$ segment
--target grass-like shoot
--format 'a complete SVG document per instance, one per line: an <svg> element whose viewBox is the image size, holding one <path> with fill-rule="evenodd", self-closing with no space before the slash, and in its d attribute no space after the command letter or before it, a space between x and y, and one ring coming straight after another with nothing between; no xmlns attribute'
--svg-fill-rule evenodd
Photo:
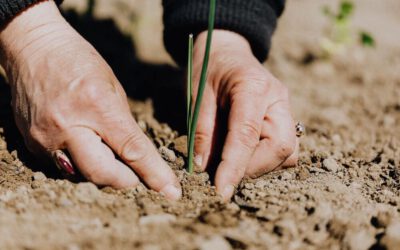
<svg viewBox="0 0 400 250"><path fill-rule="evenodd" d="M206 82L211 47L212 37L213 32L214 28L216 7L216 0L210 0L208 27L206 46L200 79L197 94L196 101L192 113L192 102L193 86L192 82L193 66L193 36L189 36L188 70L187 103L187 115L188 137L188 172L193 174L194 166L194 152L195 134L197 126L201 104Z"/></svg>
<svg viewBox="0 0 400 250"><path fill-rule="evenodd" d="M190 140L190 136L191 138L190 131L192 119L192 105L193 97L192 99L193 87L193 46L194 42L193 39L193 34L189 34L188 54L188 58L187 79L187 113L186 111L187 117L187 123L188 139L188 143ZM189 153L189 142L187 145L187 150Z"/></svg>
<svg viewBox="0 0 400 250"><path fill-rule="evenodd" d="M353 2L348 0L342 0L339 7L337 12L332 11L329 7L325 6L322 11L325 16L330 20L330 34L321 41L321 47L325 55L330 56L342 52L344 52L346 48L354 42L353 36L353 32L351 28L351 23L353 15L355 10L355 6ZM365 47L375 47L375 41L372 35L367 32L363 31L358 31L359 40L360 44Z"/></svg>

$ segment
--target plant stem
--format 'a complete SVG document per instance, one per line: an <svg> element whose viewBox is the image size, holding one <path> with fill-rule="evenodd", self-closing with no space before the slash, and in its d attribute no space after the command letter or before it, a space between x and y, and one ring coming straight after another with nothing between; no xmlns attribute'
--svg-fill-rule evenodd
<svg viewBox="0 0 400 250"><path fill-rule="evenodd" d="M213 30L214 30L215 15L216 9L216 0L210 0L209 18L208 25L208 30L206 46L201 74L196 101L194 109L193 114L190 130L190 135L188 157L189 157L188 162L188 172L193 174L194 143L195 135L194 137L197 128L197 124L203 95L205 87L207 76L208 65L209 61Z"/></svg>
<svg viewBox="0 0 400 250"><path fill-rule="evenodd" d="M187 87L187 126L188 138L188 142L190 141L191 135L190 131L192 119L192 103L193 83L193 34L189 34L188 54L188 58ZM189 143L187 143L187 149L189 153Z"/></svg>

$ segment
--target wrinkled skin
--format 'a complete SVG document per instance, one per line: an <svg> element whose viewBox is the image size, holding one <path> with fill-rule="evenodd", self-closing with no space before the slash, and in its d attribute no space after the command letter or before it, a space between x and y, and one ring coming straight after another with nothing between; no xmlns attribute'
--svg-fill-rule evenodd
<svg viewBox="0 0 400 250"><path fill-rule="evenodd" d="M110 68L94 48L79 35L61 16L53 1L44 1L31 7L13 19L0 33L1 64L5 67L12 91L12 104L17 125L23 136L29 149L37 155L50 155L52 151L59 149L68 150L75 165L87 179L99 185L108 185L116 188L133 187L139 183L139 177L151 188L164 194L167 198L175 200L181 198L181 188L174 173L162 159L153 145L140 129L130 113L125 92ZM219 192L227 200L232 196L233 188L246 175L255 177L274 169L295 165L297 160L296 140L293 121L290 114L287 88L278 81L255 59L246 40L239 35L218 29L215 33L208 81L196 136L196 161L205 170L213 141L225 138L213 138L218 106L223 108L228 116L227 135L215 181ZM195 43L195 72L200 72L205 41L205 33L201 33Z"/></svg>
<svg viewBox="0 0 400 250"><path fill-rule="evenodd" d="M298 158L298 143L290 110L288 89L274 77L257 60L253 55L249 44L246 39L237 34L227 31L219 30L214 33L207 83L199 116L199 123L195 137L195 161L203 170L209 165L211 157L210 151L215 143L223 145L221 160L217 169L215 182L218 190L225 199L230 199L236 185L237 186L244 176L257 177L268 172L282 168L295 166ZM204 45L207 35L204 31L197 39L194 50L195 58L200 58L204 53ZM194 73L200 73L202 60L194 60ZM215 130L219 127L225 127L226 131L221 133ZM196 74L194 83L198 83L200 75ZM216 124L221 120L228 123L222 125ZM227 117L226 121L217 117ZM226 140L221 142L217 140Z"/></svg>

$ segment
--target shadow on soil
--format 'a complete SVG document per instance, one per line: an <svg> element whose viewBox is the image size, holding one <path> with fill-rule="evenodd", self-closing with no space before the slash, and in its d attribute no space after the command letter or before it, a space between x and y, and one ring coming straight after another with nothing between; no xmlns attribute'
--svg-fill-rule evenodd
<svg viewBox="0 0 400 250"><path fill-rule="evenodd" d="M155 112L155 117L161 122L168 123L173 129L177 130L181 133L185 133L185 111L186 104L184 98L183 81L184 77L181 70L168 65L159 65L144 63L137 59L135 51L135 47L131 39L120 32L112 20L96 20L90 15L86 15L80 16L74 12L67 12L63 15L75 29L96 48L105 59L111 67L119 80L124 87L128 96L133 99L138 100L152 99ZM20 159L34 171L43 171L48 177L57 178L61 177L54 167L47 167L48 163L35 159L32 154L28 151L24 145L24 141L15 124L10 105L11 100L9 87L5 83L5 79L0 77L0 127L4 128L4 135L8 143L8 150L17 150L20 156Z"/></svg>

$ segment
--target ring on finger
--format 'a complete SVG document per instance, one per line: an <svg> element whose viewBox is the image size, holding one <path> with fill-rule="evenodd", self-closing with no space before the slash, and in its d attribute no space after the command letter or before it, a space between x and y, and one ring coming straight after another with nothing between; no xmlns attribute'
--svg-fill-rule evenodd
<svg viewBox="0 0 400 250"><path fill-rule="evenodd" d="M304 125L300 122L298 122L295 127L296 132L296 136L299 138L301 137L305 134L306 130Z"/></svg>

